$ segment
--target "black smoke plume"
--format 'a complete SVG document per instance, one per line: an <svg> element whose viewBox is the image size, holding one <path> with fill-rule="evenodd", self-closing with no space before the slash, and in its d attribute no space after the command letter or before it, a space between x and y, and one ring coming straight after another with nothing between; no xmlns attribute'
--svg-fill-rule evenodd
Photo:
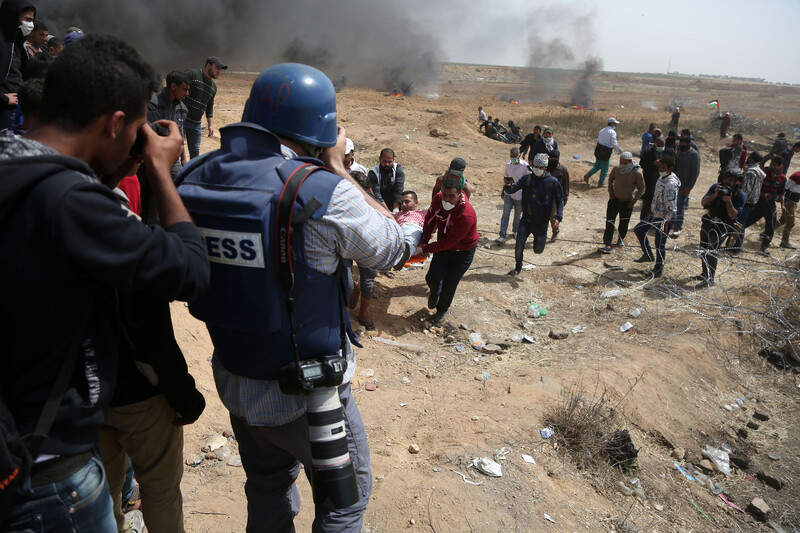
<svg viewBox="0 0 800 533"><path fill-rule="evenodd" d="M577 80L570 93L571 105L576 106L589 107L596 91L593 81L594 76L599 72L602 67L602 61L598 58L591 58L584 61L583 69L580 73Z"/></svg>
<svg viewBox="0 0 800 533"><path fill-rule="evenodd" d="M406 93L413 89L416 82L436 77L440 46L433 31L425 31L425 23L410 20L403 12L402 1L394 4L364 0L340 0L333 2L313 0L297 0L278 2L271 0L140 0L133 1L90 0L34 0L38 9L38 17L44 20L55 35L62 36L67 27L77 26L88 32L116 35L136 47L162 74L174 69L202 68L207 56L216 55L233 68L261 69L280 61L298 61L320 68L339 86L350 84Z"/></svg>
<svg viewBox="0 0 800 533"><path fill-rule="evenodd" d="M583 60L582 71L572 92L584 90L591 82L592 75L600 69L600 64L595 64L593 59L587 58L594 40L594 30L595 8L581 4L564 3L538 8L529 18L526 28L528 32L528 80L532 86L531 94L527 98L537 101L544 101L554 96L563 87L570 70L580 68ZM591 62L595 69L587 78L587 66ZM592 88L589 101L594 93Z"/></svg>

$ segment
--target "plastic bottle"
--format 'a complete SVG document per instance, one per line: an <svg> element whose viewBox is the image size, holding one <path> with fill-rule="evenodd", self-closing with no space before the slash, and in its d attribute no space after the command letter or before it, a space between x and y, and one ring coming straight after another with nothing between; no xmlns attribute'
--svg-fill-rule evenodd
<svg viewBox="0 0 800 533"><path fill-rule="evenodd" d="M527 308L529 316L536 318L546 316L548 313L546 309L542 306L530 300Z"/></svg>

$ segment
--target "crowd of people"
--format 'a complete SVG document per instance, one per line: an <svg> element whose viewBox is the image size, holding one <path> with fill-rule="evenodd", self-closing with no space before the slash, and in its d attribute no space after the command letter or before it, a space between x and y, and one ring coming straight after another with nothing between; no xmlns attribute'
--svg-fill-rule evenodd
<svg viewBox="0 0 800 533"><path fill-rule="evenodd" d="M475 255L480 235L465 159L456 156L432 184L429 207L419 209L420 193L409 188L394 149L383 148L372 170L355 162L355 144L337 122L335 86L319 69L296 63L275 64L262 72L254 82L240 122L220 129L220 149L199 156L202 119L213 136L214 81L228 65L209 55L202 69L169 71L164 84L135 49L118 39L72 28L62 43L47 41L47 27L37 22L35 7L22 0L2 2L3 131L0 140L0 237L9 253L0 264L5 286L0 327L6 343L0 380L0 525L7 530L128 531L124 510L140 506L148 529L154 533L185 531L180 486L183 473L183 426L197 421L206 406L173 333L169 301L186 300L193 315L206 323L215 349L211 361L217 393L228 410L245 472L249 531L290 531L300 503L295 481L303 466L314 490L316 531L360 531L373 486L366 433L348 383L356 371L354 346L360 346L346 310L351 307L366 330L375 327L369 311L376 275L399 270L409 261L429 261L425 278L430 324L442 325ZM641 221L633 228L654 277L663 275L666 238L679 236L685 203L698 177L700 160L690 132L663 137L654 125L643 139L638 167L631 152L619 149L613 116L598 137L597 162L584 181L600 170L599 186L610 176L603 254L623 243L634 206L642 198ZM800 197L800 173L785 179L788 162L800 146L777 143L769 155L749 151L735 135L716 182L703 197L700 286L713 286L718 250L729 236L740 250L746 227L765 218L762 252L766 254L776 223L776 203L783 205L785 249ZM538 255L559 235L571 184L551 127L544 125L525 138L511 121L508 129L486 116L485 127L515 144L504 167L499 244L515 233L514 265L508 275L520 275L529 236ZM608 172L612 151L621 152L619 164Z"/></svg>

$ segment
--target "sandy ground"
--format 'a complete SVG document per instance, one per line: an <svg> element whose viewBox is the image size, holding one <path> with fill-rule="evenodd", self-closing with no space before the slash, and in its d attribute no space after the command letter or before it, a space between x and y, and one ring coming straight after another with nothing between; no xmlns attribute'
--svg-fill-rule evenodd
<svg viewBox="0 0 800 533"><path fill-rule="evenodd" d="M481 240L471 271L462 279L445 329L429 330L423 321L428 314L423 270L405 270L392 279L379 276L372 311L378 330L360 333L364 348L358 351L358 371L351 385L369 435L374 488L363 531L515 531L766 531L769 527L730 507L698 484L689 481L674 468L671 447L683 448L696 465L703 446L726 443L751 459L748 470L712 476L742 508L759 495L773 508L771 519L799 528L798 377L769 366L755 354L765 292L780 286L788 264L797 267L797 256L774 248L773 260L758 262L755 254L757 229L751 231L744 260L722 259L718 287L706 292L693 291L690 277L700 272L700 261L691 253L699 240L699 197L715 180L717 164L708 159L723 145L716 135L698 136L704 163L682 237L670 242L664 282L643 281L632 260L640 255L632 231L611 256L599 256L607 192L584 184L581 177L593 160L595 130L576 136L556 135L573 183L559 239L537 257L528 246L525 260L535 267L512 279L505 274L513 265L513 243L495 246L502 206L499 193L509 146L485 138L476 131L478 104L490 114L517 121L565 104L566 84L551 102L512 104L500 101L499 95L526 90L513 69L476 73L474 67L443 67L444 81L425 95L397 98L369 89L346 88L339 95L340 120L357 146L357 161L371 168L383 147L392 147L424 206L435 178L455 155L467 159L467 178L478 188L473 198ZM697 102L684 110L683 121L702 120L708 116L707 100L719 97L740 112L771 120L800 121L800 89L709 80L672 80L603 75L594 105L621 119L644 118L664 125L670 118L662 108L673 95ZM544 412L563 401L563 393L580 380L589 398L605 388L618 426L627 429L639 451L637 472L627 474L611 468L582 468L556 440L540 437ZM188 532L244 531L247 519L243 469L213 460L186 469L182 486ZM211 372L212 345L203 324L192 318L183 302L172 305L176 334L208 406L199 421L186 429L185 459L197 458L204 440L231 428L227 413L217 397ZM215 126L238 121L254 74L224 74L219 81ZM500 354L485 354L471 349L466 335L474 331L503 342L525 325L535 343L513 343ZM475 457L492 456L504 447L510 450L502 464L503 477L489 478L468 467ZM296 521L298 531L310 531L314 509L307 481L300 479L303 507ZM744 438L736 434L756 407L768 409L772 417ZM626 496L615 489L616 482L640 478L645 497ZM531 321L523 314L529 299L547 306L548 317ZM781 490L768 487L754 476L760 470L773 472L786 483ZM570 331L578 325L586 329L561 341L548 338L550 330ZM377 336L421 348L395 348L373 340ZM621 138L620 145L637 153L639 138ZM745 408L730 413L722 406L745 398ZM203 151L219 147L218 137L203 139ZM450 132L445 139L428 136L432 127ZM619 287L619 296L604 300L602 292ZM770 139L746 136L746 142L771 143ZM622 334L619 327L628 320L635 328ZM409 443L420 447L418 455L407 452ZM534 457L536 464L524 462L522 453ZM377 383L377 390L366 391L366 382ZM771 462L767 452L782 457Z"/></svg>

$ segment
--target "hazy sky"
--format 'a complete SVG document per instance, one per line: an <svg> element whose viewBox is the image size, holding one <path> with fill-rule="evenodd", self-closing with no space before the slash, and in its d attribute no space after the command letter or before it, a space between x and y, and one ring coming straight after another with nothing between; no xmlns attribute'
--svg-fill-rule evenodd
<svg viewBox="0 0 800 533"><path fill-rule="evenodd" d="M800 0L722 1L692 0L673 0L666 2L651 2L644 0L569 1L553 0L463 0L455 11L449 1L440 6L429 0L416 0L417 16L409 12L412 17L434 21L447 61L515 65L525 65L528 60L528 42L531 34L543 36L546 43L559 38L572 47L576 61L582 61L588 54L602 58L604 70L634 72L666 72L671 56L671 71L692 74L716 74L763 78L775 82L800 83L800 62L796 55L796 40L800 26ZM545 43L542 52L546 54L554 47Z"/></svg>

